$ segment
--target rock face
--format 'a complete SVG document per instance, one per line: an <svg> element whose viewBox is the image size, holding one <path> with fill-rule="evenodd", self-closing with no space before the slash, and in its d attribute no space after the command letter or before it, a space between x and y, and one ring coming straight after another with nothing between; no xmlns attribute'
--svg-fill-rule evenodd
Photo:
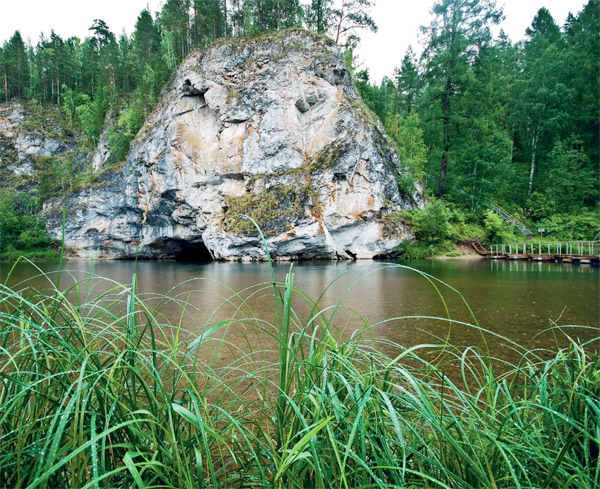
<svg viewBox="0 0 600 489"><path fill-rule="evenodd" d="M69 141L52 133L59 132L61 128L51 123L54 121L45 121L50 124L50 131L28 130L27 123L31 117L19 103L12 103L0 108L0 166L5 166L7 171L17 176L30 177L34 175L35 167L34 157L52 157L61 155L75 147L74 141Z"/></svg>
<svg viewBox="0 0 600 489"><path fill-rule="evenodd" d="M262 259L266 254L254 225L239 215L249 215L261 226L273 258L368 258L391 253L402 240L412 236L399 220L391 217L401 209L424 205L420 186L411 196L400 193L395 174L403 171L380 126L361 103L339 51L331 42L303 31L285 31L272 36L248 40L226 40L205 51L193 53L184 61L151 117L133 143L126 163L121 170L103 173L104 183L81 192L65 201L45 205L49 231L58 239L61 233L60 207L66 206L66 245L81 257L127 258L132 256L231 259Z"/></svg>

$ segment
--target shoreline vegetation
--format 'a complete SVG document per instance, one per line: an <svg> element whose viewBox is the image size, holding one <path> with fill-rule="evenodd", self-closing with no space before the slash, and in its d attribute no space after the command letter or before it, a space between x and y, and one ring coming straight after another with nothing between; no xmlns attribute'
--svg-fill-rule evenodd
<svg viewBox="0 0 600 489"><path fill-rule="evenodd" d="M440 337L418 346L384 345L398 352L391 356L382 353L369 330L374 326L356 312L357 332L350 338L341 338L336 329L336 314L343 306L324 307L313 295L319 291L300 291L295 285L292 265L283 283L276 281L271 266L271 279L222 298L223 302L193 334L181 326L190 306L185 282L158 298L139 295L136 275L126 284L95 276L92 265L88 277L66 286L67 270L44 276L48 287L35 289L26 282L8 287L9 276L0 289L0 480L5 487L189 487L324 488L377 487L496 488L531 487L595 488L600 480L600 356L597 326L555 326L549 329L556 342L550 349L528 348L480 327L474 316L470 324L439 317L451 328L473 328L480 332L484 347L455 347ZM257 318L245 296L270 296L273 301L272 318ZM229 339L257 333L265 336L264 351L241 348ZM516 363L492 357L485 345L500 341L520 358ZM444 297L461 293L431 276L414 269ZM166 320L162 309L176 304L181 312L179 321ZM227 320L217 319L216 312L228 305L235 311ZM310 305L307 317L297 311L298 300ZM584 342L577 339L582 330L597 336ZM381 269L409 268L398 264L382 265ZM231 352L233 360L224 363L223 352ZM198 282L198 288L210 288L211 283ZM343 274L335 280L347 281Z"/></svg>

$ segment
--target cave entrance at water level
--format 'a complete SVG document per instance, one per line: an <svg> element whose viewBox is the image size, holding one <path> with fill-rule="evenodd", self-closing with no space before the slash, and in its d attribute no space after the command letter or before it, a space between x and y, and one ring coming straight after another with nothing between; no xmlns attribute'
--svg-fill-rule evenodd
<svg viewBox="0 0 600 489"><path fill-rule="evenodd" d="M173 259L177 261L202 263L215 261L208 249L202 241L192 242L176 239L172 239L165 242L167 254Z"/></svg>

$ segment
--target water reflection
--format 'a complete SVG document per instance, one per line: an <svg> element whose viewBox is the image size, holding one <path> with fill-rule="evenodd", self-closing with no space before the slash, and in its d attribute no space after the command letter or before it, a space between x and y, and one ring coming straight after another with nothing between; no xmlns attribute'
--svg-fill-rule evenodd
<svg viewBox="0 0 600 489"><path fill-rule="evenodd" d="M340 338L349 336L364 325L372 329L373 334L403 345L429 343L450 334L452 343L459 345L482 345L481 337L475 328L433 319L427 317L447 317L467 323L475 323L472 312L482 327L520 343L532 342L542 346L553 339L536 336L553 323L591 325L596 331L588 329L576 333L583 339L593 337L599 326L599 268L579 265L500 260L499 261L409 261L409 269L398 263L386 265L376 262L305 262L294 265L295 285L307 293L327 318L335 312L333 323L338 330ZM227 354L231 359L247 348L260 348L273 343L243 318L257 317L264 321L260 327L275 324L273 295L268 264L144 262L100 262L93 265L93 274L130 285L133 273L137 274L140 293L153 305L159 304L163 322L181 324L193 334L200 334L209 325L233 317L237 318L235 348ZM69 262L64 266L70 271L61 275L61 288L81 279L80 294L94 296L112 287L114 283L89 277L90 262ZM30 277L40 274L32 265L23 264L16 267L8 281L12 284L43 286L47 279ZM293 304L301 321L307 321L311 313L311 304L298 296ZM275 264L274 269L275 279L283 283L290 264ZM40 269L56 278L57 264L41 264ZM492 338L488 343L500 355L505 346ZM420 275L420 271L444 281L447 286ZM3 263L0 278L4 280L10 269ZM459 293L448 286L460 291L468 302L468 307ZM166 293L172 300L159 299Z"/></svg>
<svg viewBox="0 0 600 489"><path fill-rule="evenodd" d="M563 263L561 262L556 263L550 262L519 260L488 260L490 270L503 271L528 271L574 273L598 273L598 268L588 264Z"/></svg>

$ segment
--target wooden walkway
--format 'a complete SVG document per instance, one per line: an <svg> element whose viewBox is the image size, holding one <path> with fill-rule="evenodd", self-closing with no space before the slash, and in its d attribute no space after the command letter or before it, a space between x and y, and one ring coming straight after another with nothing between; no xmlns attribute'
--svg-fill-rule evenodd
<svg viewBox="0 0 600 489"><path fill-rule="evenodd" d="M474 249L481 255L494 260L518 260L541 261L587 264L600 264L600 241L579 241L536 243L514 243L508 244L490 245L486 248L481 243L474 241L472 244Z"/></svg>

